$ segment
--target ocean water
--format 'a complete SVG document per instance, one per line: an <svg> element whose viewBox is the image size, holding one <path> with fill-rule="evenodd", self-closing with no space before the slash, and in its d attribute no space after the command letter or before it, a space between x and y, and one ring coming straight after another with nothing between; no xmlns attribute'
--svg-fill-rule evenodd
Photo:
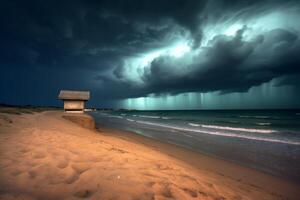
<svg viewBox="0 0 300 200"><path fill-rule="evenodd" d="M272 174L286 178L291 179L300 183L300 110L201 110L197 111L120 111L92 112L91 114L95 119L98 125L129 131L148 137L174 144L223 159L227 160Z"/></svg>

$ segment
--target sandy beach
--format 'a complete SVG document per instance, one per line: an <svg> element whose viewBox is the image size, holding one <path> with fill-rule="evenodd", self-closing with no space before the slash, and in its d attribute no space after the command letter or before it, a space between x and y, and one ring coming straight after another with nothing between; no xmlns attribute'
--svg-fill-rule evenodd
<svg viewBox="0 0 300 200"><path fill-rule="evenodd" d="M130 133L103 128L99 130L88 129L68 120L63 117L64 113L60 111L46 111L34 113L24 113L19 115L7 113L0 113L0 199L8 200L13 199L113 199L127 200L150 199L160 200L177 199L181 200L190 199L212 199L216 200L229 199L299 199L300 192L298 184L229 162L204 155L173 145L164 143Z"/></svg>

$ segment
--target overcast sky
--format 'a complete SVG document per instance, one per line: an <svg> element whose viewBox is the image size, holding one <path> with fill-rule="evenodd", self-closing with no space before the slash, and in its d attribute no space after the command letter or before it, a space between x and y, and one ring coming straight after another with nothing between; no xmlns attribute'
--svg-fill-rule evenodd
<svg viewBox="0 0 300 200"><path fill-rule="evenodd" d="M300 107L300 2L296 0L271 0L267 1L257 0L228 1L222 0L154 0L62 1L49 0L23 1L6 0L0 2L0 26L0 102L10 104L63 105L57 99L58 91L62 89L90 90L92 97L88 105L99 107L120 107L144 109L207 109L240 108L285 108Z"/></svg>

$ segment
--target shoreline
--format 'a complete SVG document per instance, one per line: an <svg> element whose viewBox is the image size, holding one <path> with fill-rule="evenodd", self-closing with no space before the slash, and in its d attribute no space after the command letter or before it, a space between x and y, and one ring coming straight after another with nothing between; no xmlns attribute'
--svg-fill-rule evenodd
<svg viewBox="0 0 300 200"><path fill-rule="evenodd" d="M259 187L267 189L269 186L269 191L276 190L289 190L289 187L285 187L285 185L298 185L300 186L298 182L282 177L258 170L258 169L248 167L238 163L220 158L216 156L207 154L172 143L169 143L128 131L116 129L104 126L99 123L96 124L96 129L100 134L104 134L110 136L116 137L132 142L141 144L179 160L198 169L207 171L211 173L216 173L222 176L224 176L238 182L243 182L251 186L255 187ZM235 172L237 171L241 172L238 174ZM269 185L270 182L273 185Z"/></svg>
<svg viewBox="0 0 300 200"><path fill-rule="evenodd" d="M252 169L243 167L233 163L194 152L185 148L161 142L132 133L101 127L99 131L84 128L64 118L64 113L60 111L48 111L39 113L15 115L0 113L0 199L79 199L83 198L92 199L120 199L124 200L143 199L159 199L163 200L172 199L213 199L296 199L300 196L299 185Z"/></svg>
<svg viewBox="0 0 300 200"><path fill-rule="evenodd" d="M296 113L281 113L276 123L271 120L274 127L268 126L268 128L262 127L258 127L261 129L255 129L249 125L256 124L257 120L250 121L251 115L246 113L221 113L215 112L206 114L201 112L193 114L178 113L174 112L173 114L156 112L145 114L138 112L131 113L125 112L114 112L110 113L92 112L90 114L95 117L95 120L104 126L115 128L122 131L129 131L144 136L168 143L183 147L187 149L219 159L225 160L275 176L295 182L300 184L299 167L300 167L299 152L299 135L297 131L293 132L291 127L282 131L276 130L277 124L286 124L286 126L294 124L294 128L299 127L295 124L295 119L286 120L286 118ZM275 119L276 116L271 113L255 113L255 116L267 116ZM262 130L270 130L270 133L259 132ZM249 118L249 121L244 119L244 117ZM237 125L230 124L232 121ZM220 120L221 116L225 119ZM242 119L239 121L240 115ZM210 124L217 124L216 126Z"/></svg>

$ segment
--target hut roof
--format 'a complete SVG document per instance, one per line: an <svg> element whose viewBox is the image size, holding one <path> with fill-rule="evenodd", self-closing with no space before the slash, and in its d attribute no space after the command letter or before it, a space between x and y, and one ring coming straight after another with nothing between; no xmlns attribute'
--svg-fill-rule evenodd
<svg viewBox="0 0 300 200"><path fill-rule="evenodd" d="M90 96L90 92L88 91L79 91L65 90L61 90L59 94L58 98L64 100L89 100Z"/></svg>

